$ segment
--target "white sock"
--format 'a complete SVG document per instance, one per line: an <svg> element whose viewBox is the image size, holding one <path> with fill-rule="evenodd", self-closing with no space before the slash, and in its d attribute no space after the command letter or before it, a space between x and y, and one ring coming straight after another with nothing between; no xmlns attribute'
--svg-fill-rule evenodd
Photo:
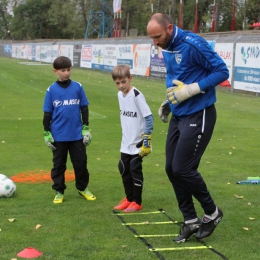
<svg viewBox="0 0 260 260"><path fill-rule="evenodd" d="M213 220L217 217L218 213L218 209L216 206L216 209L214 213L210 215L206 215L206 213L204 216L211 220Z"/></svg>
<svg viewBox="0 0 260 260"><path fill-rule="evenodd" d="M198 218L194 218L196 219L192 219L184 222L186 223L184 224L190 224L194 223L198 221Z"/></svg>

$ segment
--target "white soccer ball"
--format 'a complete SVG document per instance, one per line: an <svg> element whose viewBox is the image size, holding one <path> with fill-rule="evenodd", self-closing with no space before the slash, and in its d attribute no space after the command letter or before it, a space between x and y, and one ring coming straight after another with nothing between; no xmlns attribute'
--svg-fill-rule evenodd
<svg viewBox="0 0 260 260"><path fill-rule="evenodd" d="M8 179L8 177L6 175L2 174L0 174L0 181L5 180L3 179Z"/></svg>
<svg viewBox="0 0 260 260"><path fill-rule="evenodd" d="M16 186L14 182L10 179L9 178L1 180L0 181L0 198L5 198L12 197L14 194L16 190Z"/></svg>

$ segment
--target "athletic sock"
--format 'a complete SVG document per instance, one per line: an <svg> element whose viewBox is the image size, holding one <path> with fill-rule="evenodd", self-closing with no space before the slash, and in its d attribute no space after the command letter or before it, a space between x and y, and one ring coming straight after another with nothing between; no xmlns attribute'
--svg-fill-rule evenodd
<svg viewBox="0 0 260 260"><path fill-rule="evenodd" d="M212 220L214 220L218 215L218 209L216 206L216 209L214 213L210 215L205 214L204 216L209 219Z"/></svg>

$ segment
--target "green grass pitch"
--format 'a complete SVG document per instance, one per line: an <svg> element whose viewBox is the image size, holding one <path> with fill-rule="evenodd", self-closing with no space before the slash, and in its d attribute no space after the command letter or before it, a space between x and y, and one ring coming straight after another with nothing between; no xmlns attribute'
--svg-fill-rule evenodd
<svg viewBox="0 0 260 260"><path fill-rule="evenodd" d="M64 203L60 205L53 205L54 192L51 188L51 183L16 183L17 191L14 197L7 199L0 199L0 255L2 260L17 258L16 254L28 247L33 247L44 253L39 259L54 260L138 260L159 259L156 255L138 238L112 213L112 209L124 196L122 184L117 167L121 137L117 96L117 90L109 73L73 68L71 78L82 83L90 102L90 128L93 139L91 145L87 148L90 177L89 189L97 196L97 201L87 201L77 194L73 181L67 183ZM218 117L213 137L201 161L200 170L216 203L224 212L224 219L209 238L204 239L205 243L232 260L259 259L260 194L259 185L237 185L236 181L245 179L250 176L259 176L259 118L260 112L259 97L225 91L218 88L216 105ZM43 142L42 107L46 89L56 78L51 66L30 66L19 64L16 59L0 58L0 172L10 177L21 172L39 170L49 171L52 166L51 152ZM157 111L165 96L165 86L163 81L134 77L132 84L143 92L155 118L154 131L152 135L153 152L144 159L143 167L144 173L143 212L153 212L162 207L174 220L182 221L173 190L164 171L164 148L168 124L161 123ZM182 250L160 252L164 259L201 260L216 260L222 258L210 250ZM138 225L134 227L138 234L161 234L178 233L179 229L176 224L164 225ZM183 245L175 245L172 241L172 237L154 237L146 239L155 248L194 247L201 245L193 238ZM167 221L160 214L134 215L125 216L126 222L150 222ZM203 214L199 204L195 201L199 217ZM69 159L68 169L73 169ZM12 223L7 219L15 219ZM35 228L40 223L40 229Z"/></svg>

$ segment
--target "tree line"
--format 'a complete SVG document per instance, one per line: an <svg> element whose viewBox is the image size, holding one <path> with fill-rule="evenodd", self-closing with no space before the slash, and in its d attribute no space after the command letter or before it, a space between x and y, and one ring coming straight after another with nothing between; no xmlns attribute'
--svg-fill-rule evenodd
<svg viewBox="0 0 260 260"><path fill-rule="evenodd" d="M114 19L113 8L113 0L0 0L0 39L24 40L45 39L84 39L87 27L88 28L90 13L101 13L110 19L112 28ZM231 30L232 19L234 19L233 10L235 1L235 30L249 30L252 23L260 21L260 9L259 0L198 0L198 14L197 19L198 33L212 32L212 16L214 11L215 16L214 23L214 31L218 32L229 31ZM146 30L147 23L152 13L161 12L168 14L172 19L174 24L179 25L180 19L180 0L122 0L121 24L121 28L128 33L129 29L133 28L137 29L138 36L143 36L147 35ZM194 30L195 18L196 0L182 0L182 28L188 30ZM97 21L90 26L100 26ZM100 37L97 33L93 37Z"/></svg>

